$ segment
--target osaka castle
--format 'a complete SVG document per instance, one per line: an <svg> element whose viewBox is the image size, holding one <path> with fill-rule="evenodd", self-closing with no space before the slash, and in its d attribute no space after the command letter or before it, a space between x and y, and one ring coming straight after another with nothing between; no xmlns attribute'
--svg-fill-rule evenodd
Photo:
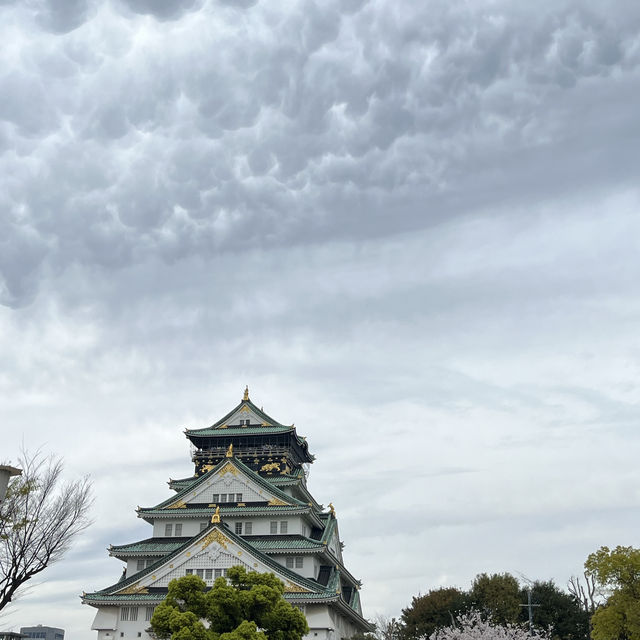
<svg viewBox="0 0 640 640"><path fill-rule="evenodd" d="M98 631L98 640L149 638L150 622L154 608L165 598L170 580L189 574L197 574L209 587L232 566L240 565L249 570L274 573L285 585L285 599L303 611L311 628L307 640L342 640L374 628L363 618L360 601L360 583L344 566L336 514L330 502L327 510L307 490L307 470L314 459L305 438L297 434L295 426L281 424L253 404L246 388L242 401L226 415L210 427L185 431L195 468L193 477L169 480L169 487L174 493L155 506L137 508L137 515L152 527L146 539L108 547L109 554L125 562L126 566L119 581L99 591L82 594L82 601L98 609L91 628Z"/></svg>

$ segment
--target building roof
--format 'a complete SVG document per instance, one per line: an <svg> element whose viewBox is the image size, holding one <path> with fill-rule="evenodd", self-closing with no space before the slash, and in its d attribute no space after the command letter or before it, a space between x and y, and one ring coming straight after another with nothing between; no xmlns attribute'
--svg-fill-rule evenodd
<svg viewBox="0 0 640 640"><path fill-rule="evenodd" d="M158 570L188 548L207 536L217 529L225 536L273 570L276 574L280 574L290 581L299 585L319 595L327 593L327 589L315 581L299 575L276 562L242 538L221 525L221 524L210 524L207 528L152 564L122 581L116 583L97 592L82 595L83 601L90 603L94 601L100 601L105 599L118 600L116 596L129 595L155 595L153 594L124 594L118 593L136 585L144 577Z"/></svg>
<svg viewBox="0 0 640 640"><path fill-rule="evenodd" d="M170 508L173 504L180 503L182 498L188 495L199 486L215 476L226 466L230 464L246 477L282 501L292 505L307 506L307 504L288 495L247 466L234 456L223 459L211 469L197 478L190 484L181 489L178 493L170 497L152 508L153 510ZM149 508L139 510L144 511Z"/></svg>

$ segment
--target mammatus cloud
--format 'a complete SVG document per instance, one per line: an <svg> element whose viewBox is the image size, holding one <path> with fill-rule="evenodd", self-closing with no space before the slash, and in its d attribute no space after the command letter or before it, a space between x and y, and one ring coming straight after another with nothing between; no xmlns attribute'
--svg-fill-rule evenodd
<svg viewBox="0 0 640 640"><path fill-rule="evenodd" d="M156 258L171 263L195 254L205 258L260 247L301 245L333 239L385 236L439 224L455 215L476 215L499 202L521 216L528 205L582 190L604 192L613 183L631 185L636 118L629 92L638 87L638 11L626 2L604 12L599 4L565 2L533 7L480 3L462 7L443 2L401 6L390 2L301 2L275 7L267 3L163 2L124 0L102 3L77 0L67 3L6 3L1 7L4 43L0 81L0 160L4 241L11 244L0 267L2 303L19 307L35 299L41 279L79 264L107 271Z"/></svg>

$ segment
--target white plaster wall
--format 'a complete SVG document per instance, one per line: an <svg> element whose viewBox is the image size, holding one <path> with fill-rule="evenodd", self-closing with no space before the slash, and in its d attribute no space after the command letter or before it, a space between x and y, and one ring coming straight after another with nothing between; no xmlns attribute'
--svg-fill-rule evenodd
<svg viewBox="0 0 640 640"><path fill-rule="evenodd" d="M317 574L317 565L314 561L314 556L302 555L298 556L303 558L303 568L287 567L286 564L286 557L294 557L296 556L284 555L272 555L271 558L286 568L302 576L309 578L314 578Z"/></svg>

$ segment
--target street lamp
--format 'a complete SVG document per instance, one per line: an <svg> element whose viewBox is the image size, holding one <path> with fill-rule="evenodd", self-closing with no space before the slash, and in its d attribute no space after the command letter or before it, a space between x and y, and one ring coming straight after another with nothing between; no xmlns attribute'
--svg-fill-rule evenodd
<svg viewBox="0 0 640 640"><path fill-rule="evenodd" d="M10 477L16 476L22 474L22 470L8 465L0 465L0 503L5 499L6 493Z"/></svg>

